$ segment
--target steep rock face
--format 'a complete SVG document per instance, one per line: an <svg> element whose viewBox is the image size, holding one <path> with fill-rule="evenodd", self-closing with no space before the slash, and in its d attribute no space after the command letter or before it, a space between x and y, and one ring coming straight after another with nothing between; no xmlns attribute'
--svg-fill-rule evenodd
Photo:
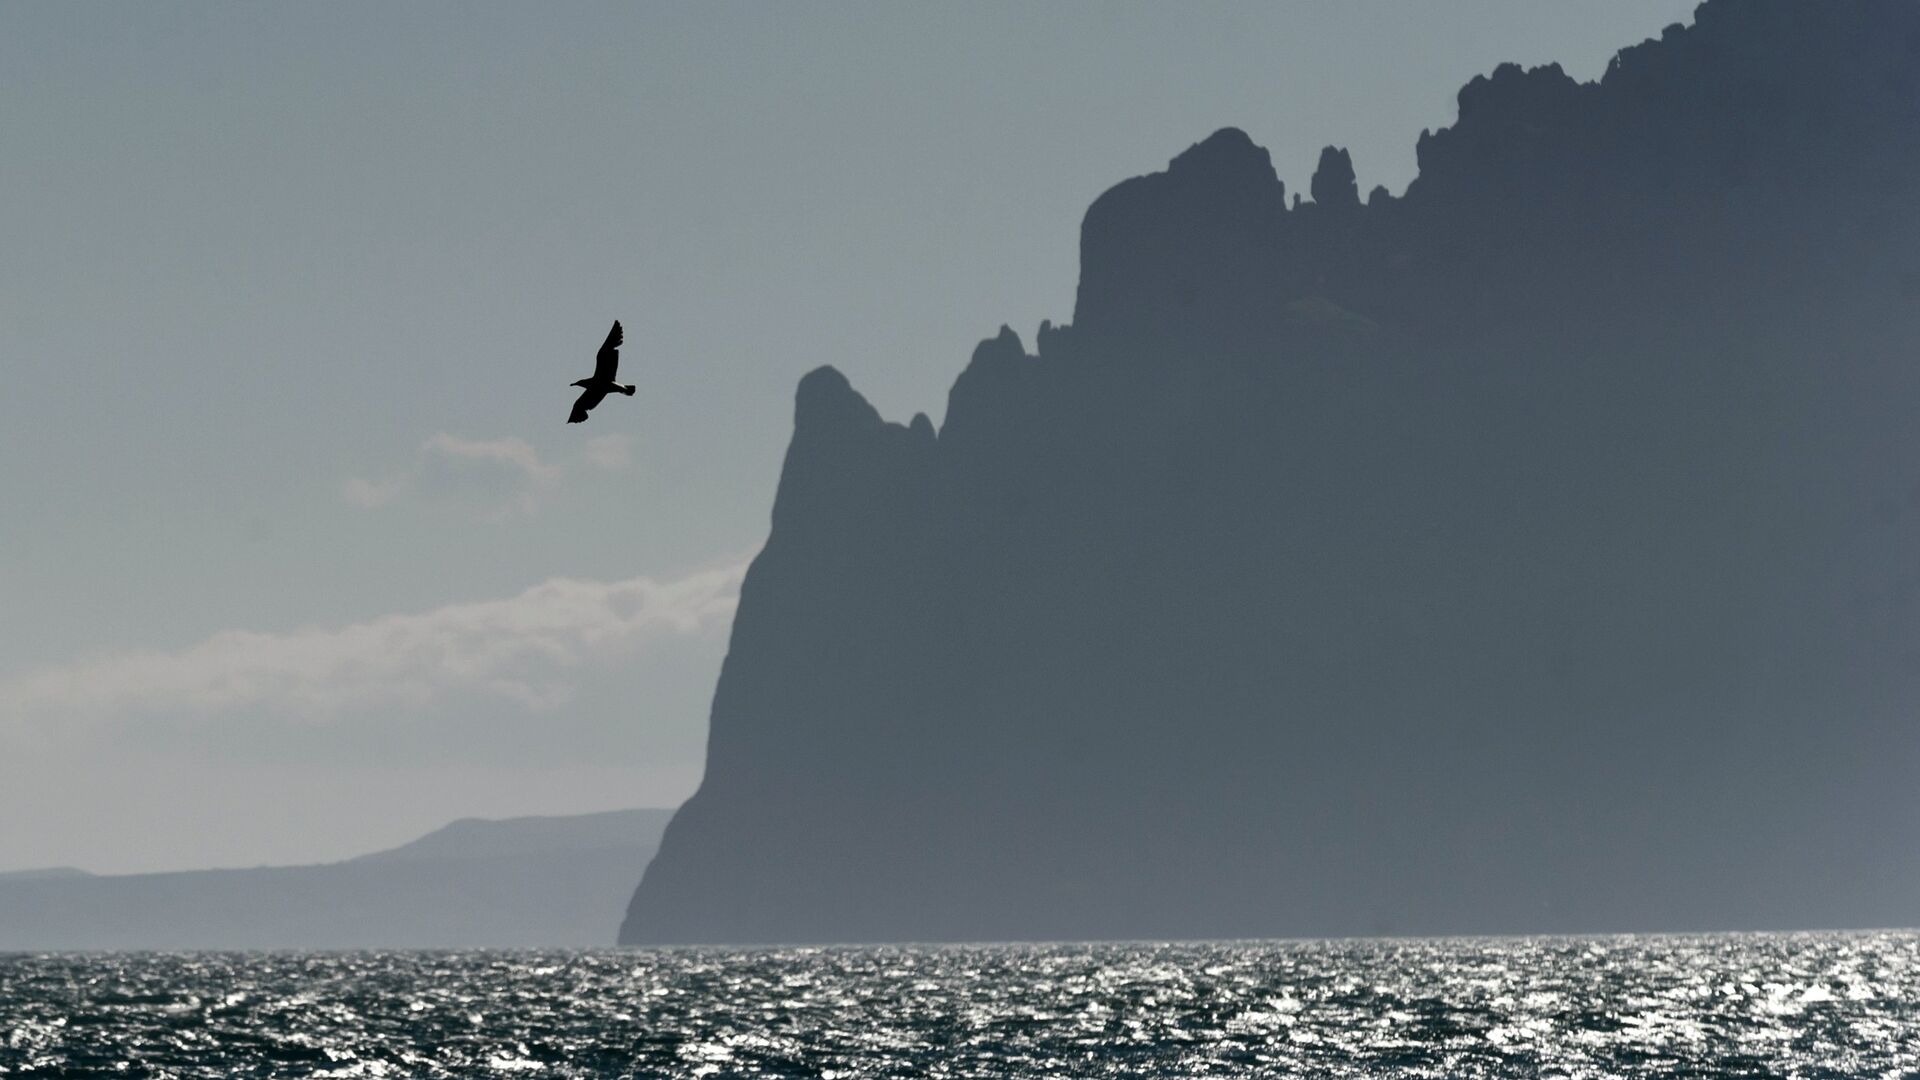
<svg viewBox="0 0 1920 1080"><path fill-rule="evenodd" d="M1231 129L1099 197L1086 215L1074 324L1042 327L1032 356L1010 329L981 344L952 389L944 423L888 424L832 369L803 379L768 543L748 575L714 705L706 781L671 824L621 929L626 943L1152 937L1909 924L1920 910L1919 744L1911 727L1920 696L1920 214L1920 6L1713 0L1659 39L1624 51L1597 84L1507 66L1463 88L1457 124L1420 140L1420 175L1403 196L1359 199L1346 153L1323 154L1310 201L1290 206L1267 153Z"/></svg>

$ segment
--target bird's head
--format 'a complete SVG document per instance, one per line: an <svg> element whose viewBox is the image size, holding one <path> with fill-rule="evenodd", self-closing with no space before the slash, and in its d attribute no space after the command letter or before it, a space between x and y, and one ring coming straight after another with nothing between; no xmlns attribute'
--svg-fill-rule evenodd
<svg viewBox="0 0 1920 1080"><path fill-rule="evenodd" d="M590 380L583 379L573 382L571 386L586 388Z"/></svg>

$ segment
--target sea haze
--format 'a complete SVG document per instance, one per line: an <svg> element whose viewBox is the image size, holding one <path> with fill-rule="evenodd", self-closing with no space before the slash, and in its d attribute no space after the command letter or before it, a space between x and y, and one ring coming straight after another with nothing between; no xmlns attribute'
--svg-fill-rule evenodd
<svg viewBox="0 0 1920 1080"><path fill-rule="evenodd" d="M0 1075L89 1075L123 1065L134 1076L925 1077L1546 1077L1911 1076L1920 1066L1920 934L1902 933L1231 943L548 952L0 956Z"/></svg>

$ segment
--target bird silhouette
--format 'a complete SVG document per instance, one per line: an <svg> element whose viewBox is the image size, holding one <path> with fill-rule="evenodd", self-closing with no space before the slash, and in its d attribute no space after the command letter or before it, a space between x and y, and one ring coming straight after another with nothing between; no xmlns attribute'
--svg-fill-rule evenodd
<svg viewBox="0 0 1920 1080"><path fill-rule="evenodd" d="M623 330L617 319L596 357L596 368L593 376L570 384L584 389L574 403L568 423L578 423L586 420L590 411L601 402L608 393L617 392L631 397L636 391L636 386L618 384L614 380L617 371L619 347L623 342Z"/></svg>

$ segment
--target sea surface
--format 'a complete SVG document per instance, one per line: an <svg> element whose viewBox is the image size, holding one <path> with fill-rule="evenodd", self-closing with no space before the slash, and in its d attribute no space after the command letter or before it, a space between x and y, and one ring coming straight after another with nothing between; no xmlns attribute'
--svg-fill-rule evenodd
<svg viewBox="0 0 1920 1080"><path fill-rule="evenodd" d="M1717 936L562 952L0 955L0 1076L590 1077L1908 1077L1920 1075L1920 934L1898 933Z"/></svg>

